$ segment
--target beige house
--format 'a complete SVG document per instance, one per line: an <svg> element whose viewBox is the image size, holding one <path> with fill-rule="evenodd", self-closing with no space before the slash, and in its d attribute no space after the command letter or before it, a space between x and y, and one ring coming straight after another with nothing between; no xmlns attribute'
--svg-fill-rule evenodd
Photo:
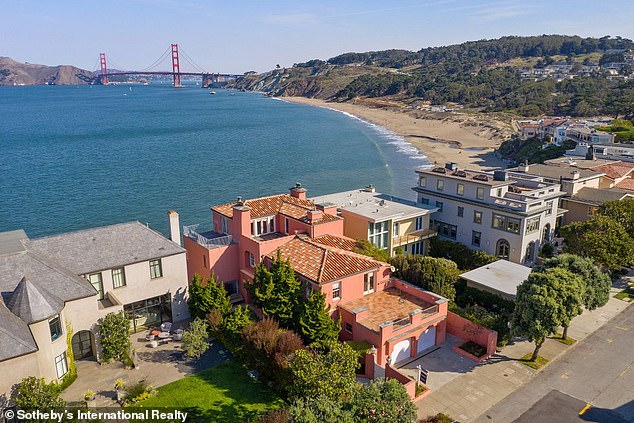
<svg viewBox="0 0 634 423"><path fill-rule="evenodd" d="M387 249L389 255L393 255L396 248L401 248L405 254L425 254L428 250L428 239L436 235L436 231L430 228L430 216L434 209L418 205L414 202L376 192L374 186L371 185L363 189L335 193L317 197L310 199L319 207L331 207L336 206L339 215L344 218L344 235L355 240L364 239L383 249Z"/></svg>
<svg viewBox="0 0 634 423"><path fill-rule="evenodd" d="M62 380L68 371L70 350L76 360L87 359L100 359L99 333L96 325L99 319L112 312L124 311L129 315L132 331L140 331L167 321L179 321L189 317L186 299L188 282L185 250L181 246L138 222L130 222L30 240L23 230L0 233L0 369L0 408L10 394L13 385L28 376L43 377L47 380Z"/></svg>
<svg viewBox="0 0 634 423"><path fill-rule="evenodd" d="M634 198L634 193L616 188L603 189L595 188L583 188L574 195L562 199L562 205L567 211L564 217L563 224L565 225L577 221L584 221L590 219L597 214L599 207L604 203L610 201L619 201L628 198Z"/></svg>

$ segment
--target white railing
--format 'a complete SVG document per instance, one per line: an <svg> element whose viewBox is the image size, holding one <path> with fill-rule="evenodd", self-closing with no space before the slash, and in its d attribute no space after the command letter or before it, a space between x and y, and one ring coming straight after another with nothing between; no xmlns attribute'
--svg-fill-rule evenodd
<svg viewBox="0 0 634 423"><path fill-rule="evenodd" d="M189 226L183 226L183 235L188 237L196 242L200 245L210 249L222 247L230 245L232 242L232 236L228 235L212 238L208 238L197 232L196 230L199 225L191 225Z"/></svg>

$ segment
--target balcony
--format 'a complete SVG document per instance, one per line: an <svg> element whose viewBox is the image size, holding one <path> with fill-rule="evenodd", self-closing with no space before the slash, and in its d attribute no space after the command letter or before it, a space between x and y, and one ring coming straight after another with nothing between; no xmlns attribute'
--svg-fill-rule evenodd
<svg viewBox="0 0 634 423"><path fill-rule="evenodd" d="M183 235L191 239L200 245L209 249L213 249L231 245L232 241L232 236L230 235L222 234L212 231L201 233L197 232L196 230L199 225L183 226Z"/></svg>
<svg viewBox="0 0 634 423"><path fill-rule="evenodd" d="M437 235L438 232L436 228L427 228L408 233L403 235L397 236L392 237L392 246L395 247L411 243L430 238Z"/></svg>

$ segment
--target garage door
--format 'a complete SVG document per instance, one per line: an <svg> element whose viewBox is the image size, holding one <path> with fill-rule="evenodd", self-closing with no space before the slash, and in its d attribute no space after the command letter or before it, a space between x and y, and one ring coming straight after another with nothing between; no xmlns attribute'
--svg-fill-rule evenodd
<svg viewBox="0 0 634 423"><path fill-rule="evenodd" d="M409 338L396 344L391 355L392 364L395 364L406 359L410 358L411 350L411 344Z"/></svg>
<svg viewBox="0 0 634 423"><path fill-rule="evenodd" d="M436 327L433 326L429 328L419 337L417 345L417 352L418 354L425 350L434 346L435 344Z"/></svg>

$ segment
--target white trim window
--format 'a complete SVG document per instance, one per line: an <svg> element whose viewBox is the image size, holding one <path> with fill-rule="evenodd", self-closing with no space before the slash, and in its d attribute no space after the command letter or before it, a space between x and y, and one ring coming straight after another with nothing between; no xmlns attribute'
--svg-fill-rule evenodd
<svg viewBox="0 0 634 423"><path fill-rule="evenodd" d="M60 338L63 333L60 315L58 314L48 320L50 333L51 337L51 341L55 341L56 339Z"/></svg>
<svg viewBox="0 0 634 423"><path fill-rule="evenodd" d="M252 220L251 226L252 230L252 235L259 236L269 234L275 232L275 220L274 216L270 216L264 218L256 219Z"/></svg>
<svg viewBox="0 0 634 423"><path fill-rule="evenodd" d="M121 287L126 286L126 281L124 267L119 267L121 268L116 268L112 269L112 274L113 288L117 288Z"/></svg>
<svg viewBox="0 0 634 423"><path fill-rule="evenodd" d="M420 217L416 217L415 225L415 229L416 231L421 230L423 229L423 225L424 221L422 216L418 216Z"/></svg>
<svg viewBox="0 0 634 423"><path fill-rule="evenodd" d="M249 252L249 266L252 268L256 267L255 266L255 258L254 254L253 254Z"/></svg>
<svg viewBox="0 0 634 423"><path fill-rule="evenodd" d="M399 226L400 226L398 222L394 222L392 226L393 226L393 237L396 237L400 235Z"/></svg>
<svg viewBox="0 0 634 423"><path fill-rule="evenodd" d="M63 353L56 357L55 358L55 364L57 376L58 379L60 379L68 373L68 371L67 356L65 350Z"/></svg>
<svg viewBox="0 0 634 423"><path fill-rule="evenodd" d="M224 234L228 234L228 218L225 216L221 216L221 232Z"/></svg>
<svg viewBox="0 0 634 423"><path fill-rule="evenodd" d="M369 242L375 245L380 248L388 248L389 231L388 222L384 221L385 222L369 222L369 232L368 238Z"/></svg>
<svg viewBox="0 0 634 423"><path fill-rule="evenodd" d="M476 198L482 200L484 199L484 188L482 187L477 187L476 190Z"/></svg>
<svg viewBox="0 0 634 423"><path fill-rule="evenodd" d="M364 294L368 294L374 292L375 290L375 276L374 272L369 272L371 273L366 273L364 276Z"/></svg>
<svg viewBox="0 0 634 423"><path fill-rule="evenodd" d="M104 293L102 277L101 271L97 273L89 274L88 279L98 294L98 300L103 300L104 298Z"/></svg>
<svg viewBox="0 0 634 423"><path fill-rule="evenodd" d="M153 279L159 278L163 276L161 259L155 259L149 261L150 273L150 278Z"/></svg>
<svg viewBox="0 0 634 423"><path fill-rule="evenodd" d="M332 288L332 299L335 300L340 300L341 298L341 282L337 281L339 282L334 282Z"/></svg>

